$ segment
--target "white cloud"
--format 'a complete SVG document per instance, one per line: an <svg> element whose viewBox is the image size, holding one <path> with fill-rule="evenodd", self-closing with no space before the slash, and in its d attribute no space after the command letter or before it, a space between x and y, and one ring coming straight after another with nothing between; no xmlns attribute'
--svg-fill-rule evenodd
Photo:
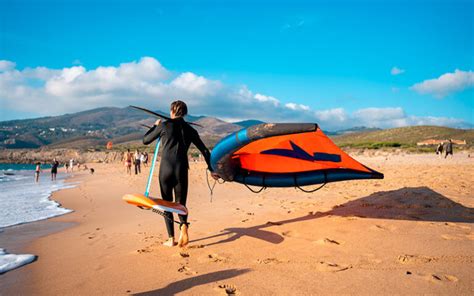
<svg viewBox="0 0 474 296"><path fill-rule="evenodd" d="M299 110L308 111L310 110L309 106L301 104L290 103L286 103L288 104L285 104L285 107L292 110Z"/></svg>
<svg viewBox="0 0 474 296"><path fill-rule="evenodd" d="M409 125L407 121L407 117L404 111L401 107L395 107L393 108L369 108L361 109L356 111L352 114L354 121L359 122L361 126L386 128L389 127L396 127L405 126Z"/></svg>
<svg viewBox="0 0 474 296"><path fill-rule="evenodd" d="M279 106L280 103L279 100L271 96L268 96L257 93L254 97L257 101L262 102L270 102L275 106Z"/></svg>
<svg viewBox="0 0 474 296"><path fill-rule="evenodd" d="M333 109L325 110L321 110L315 111L315 116L319 121L326 122L335 121L339 123L340 124L345 124L348 120L348 116L346 112L343 108L335 108Z"/></svg>
<svg viewBox="0 0 474 296"><path fill-rule="evenodd" d="M3 71L0 71L0 104L3 109L34 113L38 115L55 115L85 110L98 107L109 106L123 107L131 104L156 109L167 110L171 101L175 99L187 101L191 114L216 116L225 119L257 119L269 122L317 122L324 130L335 130L357 126L388 127L425 124L444 125L457 127L466 126L465 121L449 118L407 116L402 108L366 108L350 113L342 108L336 108L325 110L312 110L309 106L292 102L281 102L278 98L253 91L244 86L232 86L189 72L172 74L155 59L150 57L144 57L138 61L112 66L101 66L94 69L87 69L81 65L60 69L52 69L44 67L30 68L19 70L15 68L15 63L8 61L0 61Z"/></svg>
<svg viewBox="0 0 474 296"><path fill-rule="evenodd" d="M406 71L403 69L401 69L395 66L393 68L392 66L391 72L390 70L391 75L399 75L404 73Z"/></svg>
<svg viewBox="0 0 474 296"><path fill-rule="evenodd" d="M16 63L10 61L4 60L0 60L0 72L8 71L15 68L16 67Z"/></svg>
<svg viewBox="0 0 474 296"><path fill-rule="evenodd" d="M468 88L474 87L474 72L470 71L464 71L456 69L453 73L446 73L437 78L423 81L412 86L411 89L412 89L421 94L429 94L433 95L438 98L442 98L452 93L461 91Z"/></svg>
<svg viewBox="0 0 474 296"><path fill-rule="evenodd" d="M219 81L214 81L206 79L202 76L198 76L191 72L187 72L180 75L170 83L170 86L187 93L199 96L213 96L222 86Z"/></svg>
<svg viewBox="0 0 474 296"><path fill-rule="evenodd" d="M404 118L405 114L402 108L398 107L394 108L367 108L358 110L352 114L353 116L362 120L372 121L389 120L400 118Z"/></svg>

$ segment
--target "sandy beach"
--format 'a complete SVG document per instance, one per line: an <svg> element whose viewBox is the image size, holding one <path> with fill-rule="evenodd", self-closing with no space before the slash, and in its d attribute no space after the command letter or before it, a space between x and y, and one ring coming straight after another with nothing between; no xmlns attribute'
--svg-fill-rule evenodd
<svg viewBox="0 0 474 296"><path fill-rule="evenodd" d="M38 255L38 261L0 276L0 295L174 295L224 295L234 293L238 295L381 294L423 294L468 295L474 293L474 191L472 187L474 172L474 158L468 158L467 154L458 154L452 159L440 159L432 155L354 156L362 163L385 174L385 180L363 180L331 183L315 193L307 194L292 188L284 189L271 188L255 195L239 183L216 184L212 203L206 181L205 163L191 163L188 202L190 214L190 243L187 249L169 248L160 245L167 237L162 217L150 211L141 210L124 203L121 198L125 193L140 193L144 191L147 174L126 176L124 166L117 164L89 164L97 171L93 176L85 172L76 173L70 182L80 182L76 188L55 192L52 198L75 212L47 220L10 228L0 235L3 245L15 253L29 253ZM155 177L151 196L158 196L158 185ZM32 242L21 237L34 238Z"/></svg>

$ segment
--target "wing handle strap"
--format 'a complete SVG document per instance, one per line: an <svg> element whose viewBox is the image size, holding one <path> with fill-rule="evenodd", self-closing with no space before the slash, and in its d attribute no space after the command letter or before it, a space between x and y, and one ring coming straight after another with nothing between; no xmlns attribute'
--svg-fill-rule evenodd
<svg viewBox="0 0 474 296"><path fill-rule="evenodd" d="M220 181L218 180L214 180L214 182L212 186L210 185L208 173L209 169L206 168L206 180L207 184L210 194L210 201L212 204L213 198L213 192L215 187L217 183L220 184L224 184L225 182L225 180Z"/></svg>
<svg viewBox="0 0 474 296"><path fill-rule="evenodd" d="M259 193L266 189L267 187L265 185L265 175L263 175L262 180L262 186L259 190L255 190L253 189L249 186L248 185L245 181L246 180L246 176L244 175L243 179L243 183L251 192L255 193Z"/></svg>
<svg viewBox="0 0 474 296"><path fill-rule="evenodd" d="M296 188L306 193L312 193L317 191L324 187L327 183L327 174L324 170L323 175L324 173L324 183L320 186L314 189L310 190L306 190L302 188L302 187L297 184L297 176L298 175L294 174L294 180L295 188Z"/></svg>

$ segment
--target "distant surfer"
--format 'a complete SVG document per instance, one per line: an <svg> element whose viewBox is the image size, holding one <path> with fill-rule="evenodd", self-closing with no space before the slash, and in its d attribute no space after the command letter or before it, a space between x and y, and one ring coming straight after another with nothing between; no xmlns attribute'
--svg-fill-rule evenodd
<svg viewBox="0 0 474 296"><path fill-rule="evenodd" d="M148 154L145 152L144 151L141 155L141 159L140 157L141 162L143 165L143 167L147 167L148 161Z"/></svg>
<svg viewBox="0 0 474 296"><path fill-rule="evenodd" d="M59 163L56 159L55 157L53 160L53 161L51 169L51 181L55 181L56 179L57 171L59 164Z"/></svg>
<svg viewBox="0 0 474 296"><path fill-rule="evenodd" d="M74 168L75 162L73 158L71 158L69 162L69 166L71 170L72 173Z"/></svg>
<svg viewBox="0 0 474 296"><path fill-rule="evenodd" d="M172 118L165 121L157 120L154 125L145 135L143 139L143 144L148 145L158 138L161 138L162 152L159 173L159 179L161 194L162 198L167 201L173 201L173 191L174 193L174 201L185 206L187 197L188 187L188 170L189 166L187 154L191 142L200 150L204 157L213 178L218 180L219 176L213 172L210 163L210 153L202 141L197 131L186 122L183 117L187 114L187 107L185 103L179 100L172 103L170 109L170 117ZM179 215L180 222L180 236L178 242L178 246L183 247L189 243L187 215ZM165 212L166 217L165 222L169 238L163 245L171 247L175 245L173 218L173 214L169 212Z"/></svg>
<svg viewBox="0 0 474 296"><path fill-rule="evenodd" d="M446 143L445 144L445 158L449 157L448 156L448 155L452 155L450 156L453 157L453 146L452 139L448 139L450 140Z"/></svg>
<svg viewBox="0 0 474 296"><path fill-rule="evenodd" d="M131 175L132 157L132 152L131 154L130 149L127 149L127 151L124 156L124 158L126 169L127 174Z"/></svg>
<svg viewBox="0 0 474 296"><path fill-rule="evenodd" d="M444 143L442 142L440 143L439 143L436 149L436 154L439 155L440 159L442 157L443 151L443 147Z"/></svg>
<svg viewBox="0 0 474 296"><path fill-rule="evenodd" d="M135 175L141 173L141 164L140 166L141 160L141 155L138 149L137 148L134 154L134 161Z"/></svg>
<svg viewBox="0 0 474 296"><path fill-rule="evenodd" d="M35 174L35 182L38 183L39 183L39 177L41 171L42 173L41 164L40 162L39 162L36 163Z"/></svg>

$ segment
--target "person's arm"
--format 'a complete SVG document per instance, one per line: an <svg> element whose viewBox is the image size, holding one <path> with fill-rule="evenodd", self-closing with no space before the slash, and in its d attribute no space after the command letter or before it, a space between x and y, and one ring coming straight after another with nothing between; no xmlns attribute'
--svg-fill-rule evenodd
<svg viewBox="0 0 474 296"><path fill-rule="evenodd" d="M210 163L210 152L202 141L197 131L193 130L192 136L191 140L193 144L197 147L204 157L205 160L208 166L209 171L212 172L213 172L213 170Z"/></svg>
<svg viewBox="0 0 474 296"><path fill-rule="evenodd" d="M160 121L157 121L153 127L144 135L143 140L143 144L148 145L161 136L162 128L163 130L162 124L160 124Z"/></svg>

